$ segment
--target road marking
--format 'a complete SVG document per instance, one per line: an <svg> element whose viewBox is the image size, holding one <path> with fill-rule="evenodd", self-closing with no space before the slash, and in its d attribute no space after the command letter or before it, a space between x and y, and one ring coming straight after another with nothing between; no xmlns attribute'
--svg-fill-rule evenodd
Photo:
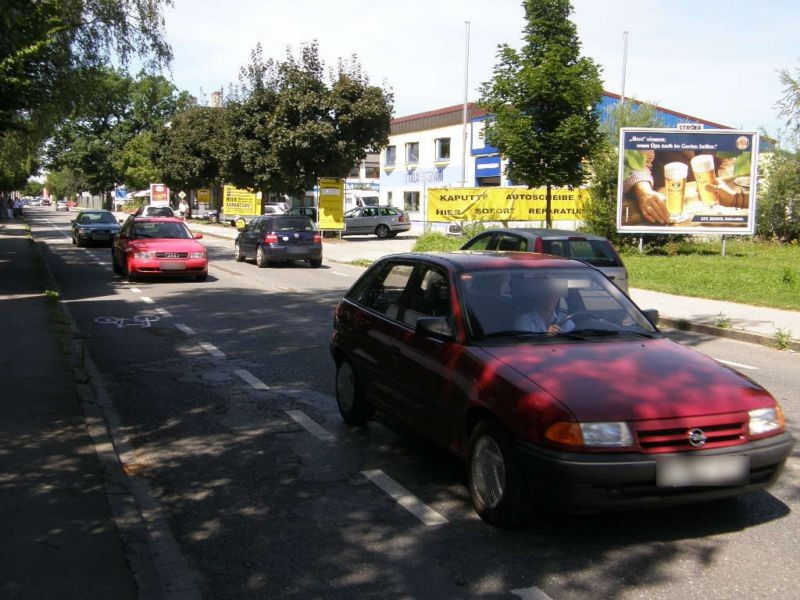
<svg viewBox="0 0 800 600"><path fill-rule="evenodd" d="M166 318L169 318L173 316L169 311L163 308L159 307L155 309L155 312L162 316Z"/></svg>
<svg viewBox="0 0 800 600"><path fill-rule="evenodd" d="M302 411L298 410L285 410L286 414L305 429L316 438L321 441L330 442L336 441L335 436L326 430Z"/></svg>
<svg viewBox="0 0 800 600"><path fill-rule="evenodd" d="M519 597L523 600L552 600L552 598L540 589L534 586L533 587L513 590L510 593Z"/></svg>
<svg viewBox="0 0 800 600"><path fill-rule="evenodd" d="M131 319L127 318L110 316L103 316L97 317L93 320L99 324L113 325L119 328L134 326L132 327L149 328L152 322L158 321L160 317L152 317L137 315Z"/></svg>
<svg viewBox="0 0 800 600"><path fill-rule="evenodd" d="M728 361L717 358L716 360L721 363L727 365L739 368L751 370L759 370L759 368L757 367L747 365L730 361Z"/></svg>
<svg viewBox="0 0 800 600"><path fill-rule="evenodd" d="M144 302L150 304L154 304L154 300L152 298L145 296L141 296L140 299Z"/></svg>
<svg viewBox="0 0 800 600"><path fill-rule="evenodd" d="M141 293L141 291L140 289L135 287L130 287L132 288L129 288L131 292L136 293Z"/></svg>
<svg viewBox="0 0 800 600"><path fill-rule="evenodd" d="M248 371L244 369L238 369L234 371L234 373L255 389L262 390L267 390L270 388L268 386L253 375Z"/></svg>
<svg viewBox="0 0 800 600"><path fill-rule="evenodd" d="M226 356L224 353L211 343L204 342L200 342L199 345L201 347L214 357L219 358L225 358Z"/></svg>
<svg viewBox="0 0 800 600"><path fill-rule="evenodd" d="M376 469L377 470L362 471L362 474L368 478L396 501L404 508L415 516L426 525L430 526L434 526L448 523L447 519L412 495L408 490L385 474L382 470Z"/></svg>
<svg viewBox="0 0 800 600"><path fill-rule="evenodd" d="M191 328L184 324L177 323L176 322L175 327L187 335L196 335L196 332Z"/></svg>
<svg viewBox="0 0 800 600"><path fill-rule="evenodd" d="M340 276L346 277L350 276L348 274L335 271L330 271L332 274Z"/></svg>

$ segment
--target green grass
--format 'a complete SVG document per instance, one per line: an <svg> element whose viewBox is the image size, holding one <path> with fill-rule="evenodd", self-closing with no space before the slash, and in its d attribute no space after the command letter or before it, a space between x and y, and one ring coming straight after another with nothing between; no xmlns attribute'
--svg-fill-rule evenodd
<svg viewBox="0 0 800 600"><path fill-rule="evenodd" d="M645 253L640 254L636 248L626 248L621 254L628 269L630 287L680 295L714 299L789 310L800 310L800 247L796 244L782 244L734 239L729 239L726 246L726 256L721 255L721 240L672 242L661 248L645 248ZM465 236L448 236L434 232L428 232L419 237L413 251L434 251L458 249L469 238Z"/></svg>

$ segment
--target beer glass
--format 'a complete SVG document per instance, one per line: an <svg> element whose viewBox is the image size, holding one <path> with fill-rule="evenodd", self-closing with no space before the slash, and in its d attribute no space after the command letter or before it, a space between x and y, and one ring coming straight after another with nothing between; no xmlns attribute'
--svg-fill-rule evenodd
<svg viewBox="0 0 800 600"><path fill-rule="evenodd" d="M699 196L705 206L710 207L717 203L718 200L716 192L707 190L706 186L716 184L716 178L714 168L714 158L712 155L705 154L695 156L690 161L697 187Z"/></svg>
<svg viewBox="0 0 800 600"><path fill-rule="evenodd" d="M686 180L688 175L688 167L685 163L679 162L674 162L664 165L665 189L666 201L667 209L672 220L683 212L683 204Z"/></svg>

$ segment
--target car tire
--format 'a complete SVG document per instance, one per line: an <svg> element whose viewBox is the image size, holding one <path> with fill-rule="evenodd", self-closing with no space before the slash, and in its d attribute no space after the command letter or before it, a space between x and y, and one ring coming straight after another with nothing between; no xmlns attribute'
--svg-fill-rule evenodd
<svg viewBox="0 0 800 600"><path fill-rule="evenodd" d="M130 262L128 257L123 257L123 274L125 278L126 278L128 282L135 282L135 275L131 271L129 267Z"/></svg>
<svg viewBox="0 0 800 600"><path fill-rule="evenodd" d="M77 241L75 236L74 235L71 237L72 245L78 245Z"/></svg>
<svg viewBox="0 0 800 600"><path fill-rule="evenodd" d="M256 263L259 268L263 268L269 265L269 261L267 258L262 246L258 246L256 254Z"/></svg>
<svg viewBox="0 0 800 600"><path fill-rule="evenodd" d="M498 423L492 420L485 420L478 424L473 431L469 439L468 485L472 503L476 512L484 521L501 528L508 528L516 526L526 521L530 513L529 505L531 501L525 476L519 464L511 437Z"/></svg>
<svg viewBox="0 0 800 600"><path fill-rule="evenodd" d="M310 260L309 262L311 267L313 268L317 268L321 267L322 263L322 259L316 259L314 260Z"/></svg>
<svg viewBox="0 0 800 600"><path fill-rule="evenodd" d="M238 262L243 262L245 259L245 257L241 250L239 242L235 243L234 257L237 263Z"/></svg>
<svg viewBox="0 0 800 600"><path fill-rule="evenodd" d="M111 256L112 268L114 273L118 275L122 275L122 269L118 262L117 262L115 253L114 253L112 249Z"/></svg>
<svg viewBox="0 0 800 600"><path fill-rule="evenodd" d="M202 282L206 281L208 277L208 273L203 273L205 274L198 275L196 276L196 280L200 282Z"/></svg>
<svg viewBox="0 0 800 600"><path fill-rule="evenodd" d="M380 239L384 239L388 238L391 232L388 226L384 224L380 224L376 226L374 233Z"/></svg>
<svg viewBox="0 0 800 600"><path fill-rule="evenodd" d="M366 401L363 389L359 380L349 361L344 359L337 364L336 379L336 398L339 411L343 419L347 424L355 426L362 426L370 420L375 412L375 407Z"/></svg>

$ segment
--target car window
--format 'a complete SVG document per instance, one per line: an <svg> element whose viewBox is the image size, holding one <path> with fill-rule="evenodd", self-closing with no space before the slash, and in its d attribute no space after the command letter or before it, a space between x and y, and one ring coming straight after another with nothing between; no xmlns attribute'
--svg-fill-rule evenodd
<svg viewBox="0 0 800 600"><path fill-rule="evenodd" d="M487 250L489 245L492 238L492 234L485 234L476 237L466 243L462 248L466 250L473 250L478 251Z"/></svg>
<svg viewBox="0 0 800 600"><path fill-rule="evenodd" d="M407 305L403 312L402 321L414 327L418 318L427 316L436 317L447 317L451 316L450 287L446 275L430 267L425 267L422 276L416 279L417 283L409 289Z"/></svg>
<svg viewBox="0 0 800 600"><path fill-rule="evenodd" d="M188 239L192 237L189 233L188 229L181 223L155 221L151 222L135 223L133 230L133 237L137 239Z"/></svg>
<svg viewBox="0 0 800 600"><path fill-rule="evenodd" d="M527 244L525 239L519 236L510 234L497 234L497 240L495 249L499 251L523 251L527 249Z"/></svg>
<svg viewBox="0 0 800 600"><path fill-rule="evenodd" d="M381 207L380 210L380 214L383 216L396 216L398 213L396 209L391 208Z"/></svg>
<svg viewBox="0 0 800 600"><path fill-rule="evenodd" d="M361 301L365 306L382 313L392 318L397 318L401 299L413 272L413 266L407 264L389 263L363 292Z"/></svg>
<svg viewBox="0 0 800 600"><path fill-rule="evenodd" d="M355 208L345 213L345 217L348 218L353 218L361 216L361 209L359 208Z"/></svg>
<svg viewBox="0 0 800 600"><path fill-rule="evenodd" d="M569 248L570 252L569 256L585 261L594 266L620 266L620 261L616 253L611 246L609 242L602 240L569 240Z"/></svg>
<svg viewBox="0 0 800 600"><path fill-rule="evenodd" d="M273 221L272 231L312 231L316 230L314 223L307 217L299 216L297 217L283 217L275 219Z"/></svg>

